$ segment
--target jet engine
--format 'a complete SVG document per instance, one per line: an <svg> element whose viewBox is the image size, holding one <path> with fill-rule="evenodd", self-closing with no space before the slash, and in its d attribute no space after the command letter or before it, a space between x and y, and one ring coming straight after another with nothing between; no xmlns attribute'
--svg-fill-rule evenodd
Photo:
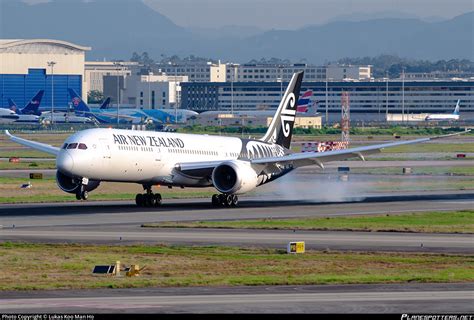
<svg viewBox="0 0 474 320"><path fill-rule="evenodd" d="M68 193L77 193L81 186L81 179L79 178L75 178L68 176L63 173L59 171L57 171L56 176L56 181L61 190ZM99 186L100 182L101 181L93 180L89 180L88 184L84 186L84 191L91 191L95 189Z"/></svg>
<svg viewBox="0 0 474 320"><path fill-rule="evenodd" d="M233 160L231 161L226 161L215 167L212 173L212 179L214 187L219 191L226 194L242 194L248 192L257 187L258 181L257 173L255 171L247 162Z"/></svg>

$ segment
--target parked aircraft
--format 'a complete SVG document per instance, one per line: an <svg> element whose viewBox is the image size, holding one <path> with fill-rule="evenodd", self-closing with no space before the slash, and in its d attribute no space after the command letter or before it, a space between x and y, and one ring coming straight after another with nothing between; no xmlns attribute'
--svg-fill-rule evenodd
<svg viewBox="0 0 474 320"><path fill-rule="evenodd" d="M2 124L8 123L12 123L19 119L20 116L17 114L12 110L5 108L0 108L0 123L4 123Z"/></svg>
<svg viewBox="0 0 474 320"><path fill-rule="evenodd" d="M35 115L39 116L42 114L39 110L42 98L44 94L44 90L39 90L36 94L28 103L25 107L21 108L19 108L13 100L9 98L8 101L10 109L11 110L20 115Z"/></svg>
<svg viewBox="0 0 474 320"><path fill-rule="evenodd" d="M378 153L383 149L402 145L425 142L450 135L406 141L391 142L347 149L322 152L292 152L290 148L298 98L303 77L303 71L294 74L284 94L277 110L265 135L259 139L247 139L235 137L112 129L97 128L80 131L68 137L60 148L14 136L5 131L12 141L48 153L56 155L57 172L56 177L57 184L63 191L75 194L77 199L88 199L88 193L98 187L102 181L126 182L141 184L146 192L137 194L135 199L137 206L158 206L162 203L161 195L153 193L152 186L157 185L188 187L214 187L219 193L212 196L212 205L229 207L238 205L238 195L243 194L283 176L299 167L314 165L324 168L325 163L357 157L364 160L367 155Z"/></svg>
<svg viewBox="0 0 474 320"><path fill-rule="evenodd" d="M16 104L12 99L8 99L10 109L0 108L0 123L9 124L14 123L18 123L39 124L40 115L39 107L45 90L40 90L29 102L25 107L19 108Z"/></svg>
<svg viewBox="0 0 474 320"><path fill-rule="evenodd" d="M90 108L73 89L68 89L69 93L72 98L72 101L76 114L95 118L101 123L117 123L117 116L120 123L128 123L137 124L151 122L159 123L174 122L174 116L172 116L167 113L160 110L144 110L132 108L122 108L118 110L108 109L106 105L103 105L99 108Z"/></svg>
<svg viewBox="0 0 474 320"><path fill-rule="evenodd" d="M452 114L430 114L424 119L427 121L455 121L459 120L460 114L460 100L458 100L454 111Z"/></svg>
<svg viewBox="0 0 474 320"><path fill-rule="evenodd" d="M12 110L4 108L0 108L0 123L5 124L21 123L34 124L39 124L39 121L40 117L36 115L28 115L18 114L16 113Z"/></svg>
<svg viewBox="0 0 474 320"><path fill-rule="evenodd" d="M83 124L93 124L97 123L95 120L88 117L75 115L75 113L67 112L54 112L51 120L51 112L43 112L40 121L44 124L50 124L52 120L54 124L55 123L60 123Z"/></svg>

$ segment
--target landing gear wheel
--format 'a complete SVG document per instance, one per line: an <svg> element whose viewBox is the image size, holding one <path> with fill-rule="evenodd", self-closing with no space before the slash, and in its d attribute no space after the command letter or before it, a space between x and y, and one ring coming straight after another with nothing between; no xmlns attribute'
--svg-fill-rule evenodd
<svg viewBox="0 0 474 320"><path fill-rule="evenodd" d="M219 194L218 196L219 206L225 206L226 198L227 197L223 194Z"/></svg>
<svg viewBox="0 0 474 320"><path fill-rule="evenodd" d="M87 200L88 198L88 193L87 191L83 191L81 194L81 199L83 200Z"/></svg>
<svg viewBox="0 0 474 320"><path fill-rule="evenodd" d="M147 194L143 195L145 196L145 206L148 207L152 207L154 204L154 199L152 194Z"/></svg>
<svg viewBox="0 0 474 320"><path fill-rule="evenodd" d="M232 207L236 207L238 204L238 196L236 195L232 195Z"/></svg>
<svg viewBox="0 0 474 320"><path fill-rule="evenodd" d="M225 195L224 200L224 205L227 207L231 207L233 203L233 195Z"/></svg>
<svg viewBox="0 0 474 320"><path fill-rule="evenodd" d="M160 194L155 194L153 195L152 195L154 199L154 206L156 207L161 206L162 202L162 198Z"/></svg>
<svg viewBox="0 0 474 320"><path fill-rule="evenodd" d="M143 207L144 205L144 199L143 194L137 194L135 198L136 205L140 207Z"/></svg>
<svg viewBox="0 0 474 320"><path fill-rule="evenodd" d="M76 192L76 198L77 200L81 200L82 199L81 194L80 192Z"/></svg>

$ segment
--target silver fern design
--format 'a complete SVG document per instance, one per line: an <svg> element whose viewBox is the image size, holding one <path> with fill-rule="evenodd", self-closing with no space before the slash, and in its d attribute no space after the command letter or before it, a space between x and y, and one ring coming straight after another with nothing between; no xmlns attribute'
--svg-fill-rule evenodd
<svg viewBox="0 0 474 320"><path fill-rule="evenodd" d="M290 123L294 122L296 113L295 102L296 104L295 94L293 93L289 93L284 102L285 107L281 114L281 124L283 132L284 137L289 137L291 130L291 128Z"/></svg>

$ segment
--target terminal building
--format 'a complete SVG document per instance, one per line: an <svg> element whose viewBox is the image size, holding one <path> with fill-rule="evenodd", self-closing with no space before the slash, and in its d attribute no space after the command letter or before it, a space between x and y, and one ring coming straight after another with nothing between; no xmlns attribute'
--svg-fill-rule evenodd
<svg viewBox="0 0 474 320"><path fill-rule="evenodd" d="M312 89L313 93L312 101L317 103L317 111L324 114L327 108L330 122L339 121L341 112L341 93L345 91L349 92L351 120L362 119L380 121L385 121L388 114L452 113L457 101L461 99L461 120L467 114L474 114L474 81L470 80L456 81L409 81L391 80L389 81L357 81L303 82L301 92ZM193 110L198 112L209 111L229 112L247 110L276 110L287 84L275 82L247 82L219 83L215 82L201 83L189 83L181 83L182 91L181 108Z"/></svg>
<svg viewBox="0 0 474 320"><path fill-rule="evenodd" d="M287 64L255 63L238 64L234 63L222 63L185 61L178 63L159 63L153 66L153 73L164 72L170 75L181 76L188 76L190 82L264 82L289 81L294 72L305 71L305 77L308 81L339 80L347 79L366 80L371 78L371 66L335 65L318 66L304 63Z"/></svg>
<svg viewBox="0 0 474 320"><path fill-rule="evenodd" d="M23 106L40 90L45 90L41 107L47 109L52 107L65 108L69 105L70 99L67 89L70 88L82 95L83 99L87 99L87 93L84 89L85 85L84 71L85 53L92 48L64 41L45 39L1 39L0 44L0 107L8 107L8 98L14 100L19 106ZM54 99L51 98L54 92Z"/></svg>
<svg viewBox="0 0 474 320"><path fill-rule="evenodd" d="M104 93L104 82L103 80L105 76L109 76L124 77L132 75L132 68L139 64L136 62L131 62L95 61L85 61L85 82L87 85L86 92L94 91L98 91Z"/></svg>

